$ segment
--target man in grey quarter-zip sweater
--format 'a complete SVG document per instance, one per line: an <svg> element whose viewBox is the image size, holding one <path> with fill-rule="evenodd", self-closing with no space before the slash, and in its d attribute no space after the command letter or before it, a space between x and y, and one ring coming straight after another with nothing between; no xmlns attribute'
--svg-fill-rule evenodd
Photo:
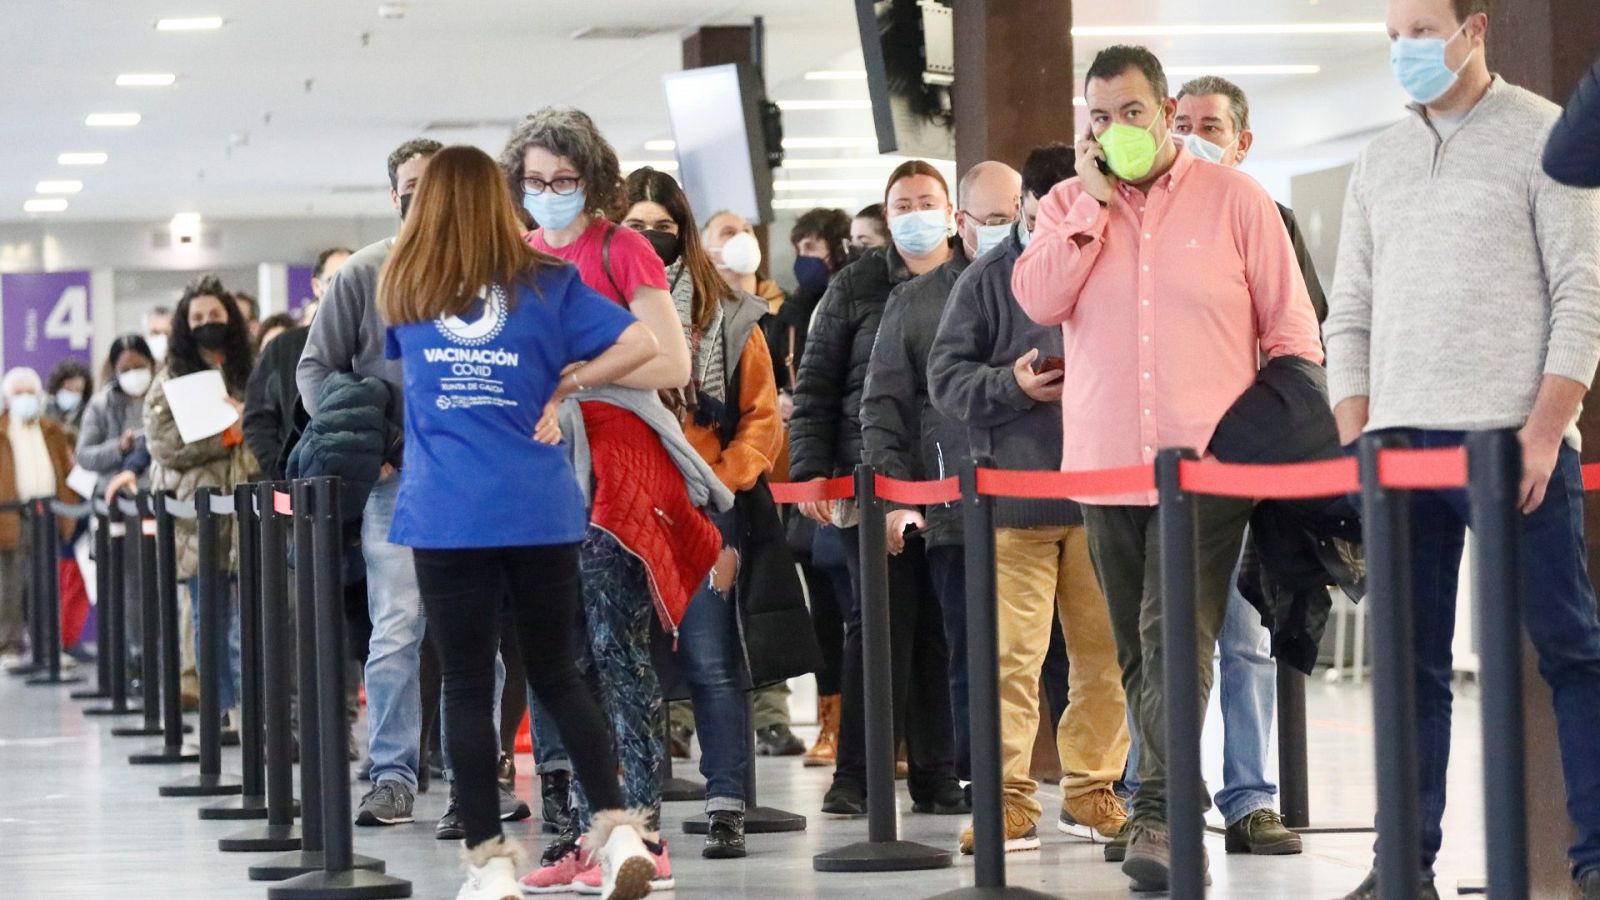
<svg viewBox="0 0 1600 900"><path fill-rule="evenodd" d="M1491 75L1484 60L1490 0L1389 0L1389 23L1396 76L1415 102L1405 120L1376 137L1355 164L1348 195L1326 335L1330 395L1344 442L1366 431L1400 432L1421 448L1459 446L1470 431L1517 428L1523 451L1524 621L1553 694L1570 814L1579 835L1569 854L1585 900L1600 899L1600 758L1591 744L1600 727L1600 622L1586 570L1577 414L1600 359L1600 194L1558 185L1541 170L1541 152L1560 111L1554 104ZM1416 492L1410 521L1421 827L1420 896L1433 898L1433 864L1440 846L1451 723L1452 636L1468 506L1464 491ZM1375 896L1372 875L1349 898Z"/></svg>

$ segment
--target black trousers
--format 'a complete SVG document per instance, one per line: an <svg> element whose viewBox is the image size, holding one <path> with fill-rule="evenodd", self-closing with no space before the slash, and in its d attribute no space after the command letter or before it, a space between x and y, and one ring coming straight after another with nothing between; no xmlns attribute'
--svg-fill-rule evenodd
<svg viewBox="0 0 1600 900"><path fill-rule="evenodd" d="M948 653L941 606L933 588L922 540L907 539L905 552L888 558L893 703L896 743L905 738L909 771L908 788L914 802L932 798L934 791L956 779L954 736L948 677ZM842 530L853 589L846 615L840 738L835 780L866 784L864 672L858 529Z"/></svg>
<svg viewBox="0 0 1600 900"><path fill-rule="evenodd" d="M445 738L453 770L468 848L501 835L496 778L500 743L497 724L492 717L495 687L495 657L500 644L501 611L508 610L524 664L528 684L554 720L571 753L575 770L595 810L619 809L623 806L612 739L600 703L579 673L574 652L581 590L577 544L560 546L414 551L418 582L429 624L428 634L439 656L443 701L447 709Z"/></svg>

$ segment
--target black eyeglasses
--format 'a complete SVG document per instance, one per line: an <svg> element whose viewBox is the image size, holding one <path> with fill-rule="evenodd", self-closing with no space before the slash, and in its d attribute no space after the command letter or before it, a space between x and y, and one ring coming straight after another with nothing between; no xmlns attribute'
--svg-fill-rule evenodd
<svg viewBox="0 0 1600 900"><path fill-rule="evenodd" d="M573 194L578 190L581 184L581 179L572 177L561 177L548 181L533 177L525 177L523 181L525 193L533 195L543 194L548 190L560 196L565 196Z"/></svg>

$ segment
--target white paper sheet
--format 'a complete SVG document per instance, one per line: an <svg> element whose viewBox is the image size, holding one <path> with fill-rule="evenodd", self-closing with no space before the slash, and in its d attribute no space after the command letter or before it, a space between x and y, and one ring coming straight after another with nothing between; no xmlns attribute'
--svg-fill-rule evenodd
<svg viewBox="0 0 1600 900"><path fill-rule="evenodd" d="M98 479L97 475L79 466L74 466L65 479L68 487L79 496L86 499L92 498L95 494L95 489Z"/></svg>
<svg viewBox="0 0 1600 900"><path fill-rule="evenodd" d="M187 445L219 434L239 420L238 412L227 400L227 394L221 371L212 369L166 381L164 385L165 395L181 436Z"/></svg>

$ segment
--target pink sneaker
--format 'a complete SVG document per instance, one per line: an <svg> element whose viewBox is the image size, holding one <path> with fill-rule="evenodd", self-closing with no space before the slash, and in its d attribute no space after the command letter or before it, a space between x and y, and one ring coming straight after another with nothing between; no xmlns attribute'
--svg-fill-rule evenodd
<svg viewBox="0 0 1600 900"><path fill-rule="evenodd" d="M534 895L576 892L580 890L580 880L592 872L597 886L600 882L600 871L597 861L585 852L581 839L556 849L557 855L553 862L545 865L523 877L520 882L524 893Z"/></svg>
<svg viewBox="0 0 1600 900"><path fill-rule="evenodd" d="M656 861L656 874L650 883L652 892L670 891L675 889L675 880L672 873L670 858L665 840L657 843L644 839L645 848ZM580 873L572 887L577 893L587 895L598 895L602 893L603 872L597 865Z"/></svg>

